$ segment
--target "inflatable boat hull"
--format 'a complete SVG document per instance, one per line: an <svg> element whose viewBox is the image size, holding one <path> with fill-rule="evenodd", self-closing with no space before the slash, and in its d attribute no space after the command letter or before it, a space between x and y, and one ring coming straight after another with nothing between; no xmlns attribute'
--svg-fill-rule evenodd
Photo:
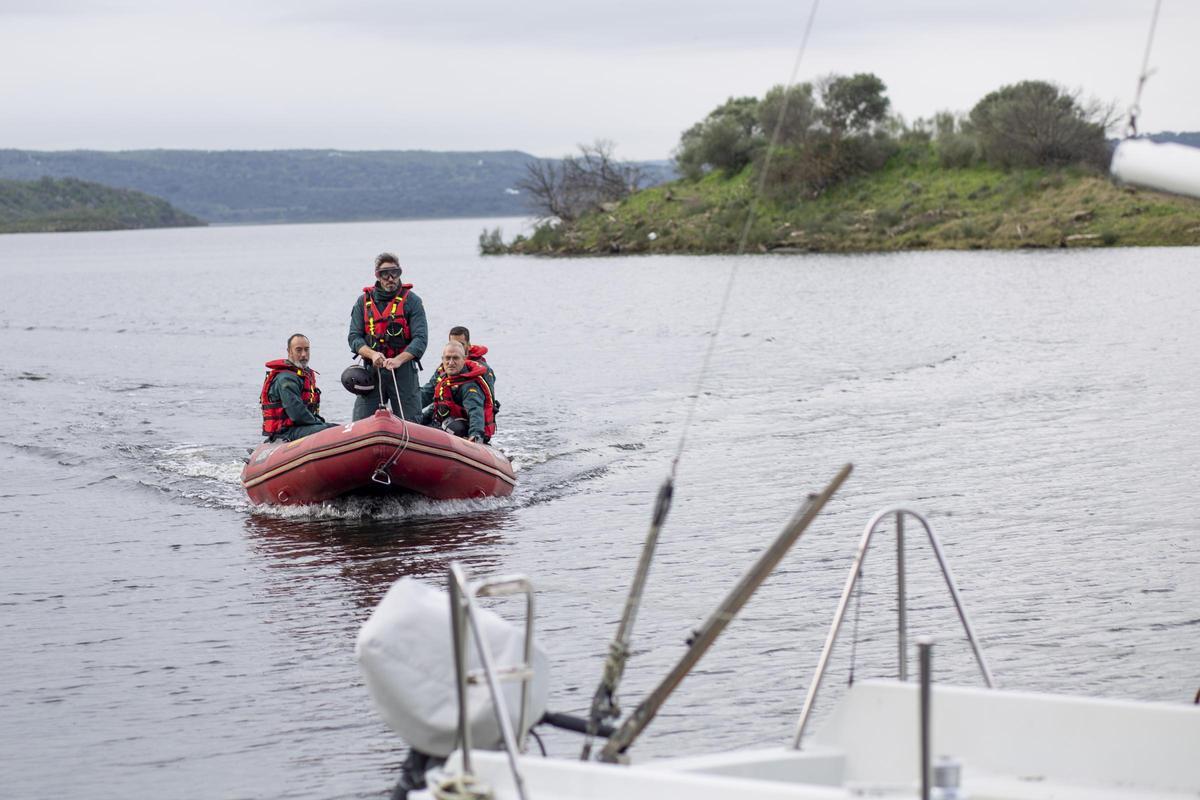
<svg viewBox="0 0 1200 800"><path fill-rule="evenodd" d="M456 437L441 430L404 421L383 409L372 417L316 433L293 442L266 442L254 450L242 473L242 483L253 503L290 505L309 504L360 492L409 492L436 499L462 499L510 495L516 482L510 461L493 448Z"/></svg>

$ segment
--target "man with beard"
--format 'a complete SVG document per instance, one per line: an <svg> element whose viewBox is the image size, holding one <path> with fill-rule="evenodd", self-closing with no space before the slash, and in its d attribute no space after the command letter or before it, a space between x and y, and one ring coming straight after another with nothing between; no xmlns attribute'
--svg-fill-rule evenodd
<svg viewBox="0 0 1200 800"><path fill-rule="evenodd" d="M493 401L485 376L486 369L483 365L467 360L465 347L459 341L448 341L443 350L441 365L427 384L422 389L422 398L427 405L422 421L478 443L488 443L495 430Z"/></svg>
<svg viewBox="0 0 1200 800"><path fill-rule="evenodd" d="M411 291L413 284L401 284L402 271L395 254L384 252L375 258L375 284L364 288L352 309L348 340L351 351L362 357L369 369L377 373L374 377L394 412L414 422L421 413L418 361L425 351L428 339L427 320L421 299ZM357 397L352 415L355 421L371 416L380 406L379 391Z"/></svg>
<svg viewBox="0 0 1200 800"><path fill-rule="evenodd" d="M289 442L336 425L327 422L319 415L320 393L316 380L317 373L308 367L310 356L310 342L303 334L296 333L289 337L287 344L287 358L266 362L267 372L260 396L263 421L262 433L271 441L280 440Z"/></svg>

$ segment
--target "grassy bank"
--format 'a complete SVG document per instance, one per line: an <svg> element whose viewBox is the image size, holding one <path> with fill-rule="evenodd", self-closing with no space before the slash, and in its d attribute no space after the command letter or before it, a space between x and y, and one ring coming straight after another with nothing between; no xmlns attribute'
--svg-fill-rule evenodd
<svg viewBox="0 0 1200 800"><path fill-rule="evenodd" d="M173 207L166 201L140 192L72 179L43 179L35 181L0 180L0 233L92 231L205 225L202 221Z"/></svg>
<svg viewBox="0 0 1200 800"><path fill-rule="evenodd" d="M1086 168L1003 170L982 166L954 169L939 166L931 148L913 147L894 157L883 170L851 180L815 198L765 197L758 201L746 242L746 252L860 252L926 249L993 249L1079 247L1200 245L1200 201L1116 186L1105 175ZM731 178L715 172L696 182L681 181L638 192L620 204L585 216L571 225L542 226L528 239L519 237L503 249L508 252L565 255L620 253L736 253L757 189L752 167Z"/></svg>

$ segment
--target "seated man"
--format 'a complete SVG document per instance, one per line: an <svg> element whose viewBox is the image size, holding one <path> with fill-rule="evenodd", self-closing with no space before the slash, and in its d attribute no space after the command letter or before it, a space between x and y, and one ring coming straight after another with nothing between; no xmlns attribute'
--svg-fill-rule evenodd
<svg viewBox="0 0 1200 800"><path fill-rule="evenodd" d="M495 395L495 373L488 363L485 357L489 349L485 346L470 343L470 331L464 326L455 326L449 331L449 341L459 341L466 349L467 359L482 364L486 368L485 378L491 391L494 408L494 413L498 414L500 410L500 404Z"/></svg>
<svg viewBox="0 0 1200 800"><path fill-rule="evenodd" d="M271 441L280 440L289 442L336 425L328 423L319 415L320 391L316 382L317 373L308 367L310 355L310 343L306 336L297 333L289 337L287 345L288 358L266 362L267 371L260 397L263 421L262 433Z"/></svg>
<svg viewBox="0 0 1200 800"><path fill-rule="evenodd" d="M487 443L495 431L494 408L490 389L485 379L485 367L479 363L466 360L466 349L460 342L450 341L443 347L441 364L427 384L422 388L423 422L443 429L458 436L464 436L475 442Z"/></svg>

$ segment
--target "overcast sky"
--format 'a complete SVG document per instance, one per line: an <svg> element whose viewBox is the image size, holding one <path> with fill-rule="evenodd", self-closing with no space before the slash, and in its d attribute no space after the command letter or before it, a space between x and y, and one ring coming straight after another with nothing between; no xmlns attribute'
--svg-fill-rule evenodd
<svg viewBox="0 0 1200 800"><path fill-rule="evenodd" d="M681 132L731 95L759 95L790 77L812 0L428 0L418 3L407 0L0 0L0 147L53 150L171 148L226 149L327 148L348 149L521 150L542 156L563 156L581 142L610 139L622 158L669 158ZM943 109L966 111L989 90L1024 79L1048 79L1125 108L1133 99L1154 4L1149 0L821 0L799 78L872 71L885 81L894 109L910 120ZM1142 97L1142 130L1199 130L1200 0L1164 0L1150 65L1157 68Z"/></svg>

